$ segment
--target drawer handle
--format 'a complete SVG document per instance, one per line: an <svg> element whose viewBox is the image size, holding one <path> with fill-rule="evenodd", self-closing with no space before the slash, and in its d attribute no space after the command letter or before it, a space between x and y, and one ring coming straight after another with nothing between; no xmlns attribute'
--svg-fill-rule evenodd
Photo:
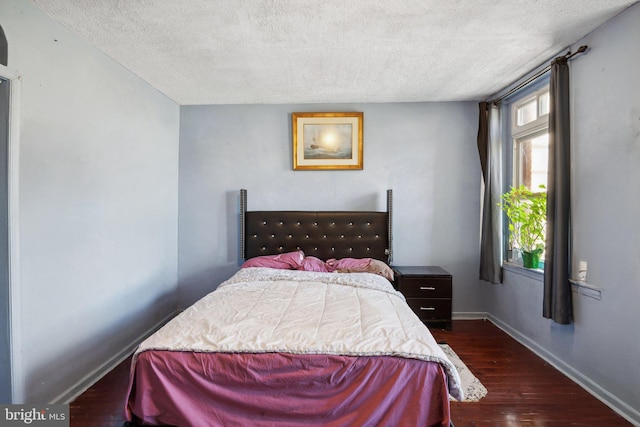
<svg viewBox="0 0 640 427"><path fill-rule="evenodd" d="M437 309L434 307L420 307L420 310L427 311L434 311Z"/></svg>
<svg viewBox="0 0 640 427"><path fill-rule="evenodd" d="M421 290L427 290L432 291L437 289L434 287L421 286L420 289Z"/></svg>

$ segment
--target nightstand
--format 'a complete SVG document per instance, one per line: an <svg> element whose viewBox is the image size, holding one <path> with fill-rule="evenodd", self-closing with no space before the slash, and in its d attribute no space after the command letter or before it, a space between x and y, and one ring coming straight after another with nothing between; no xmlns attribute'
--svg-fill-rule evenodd
<svg viewBox="0 0 640 427"><path fill-rule="evenodd" d="M452 277L450 273L438 266L393 266L395 277L395 286L405 297L408 304L416 314L426 325L443 325L449 329L451 325L452 305Z"/></svg>

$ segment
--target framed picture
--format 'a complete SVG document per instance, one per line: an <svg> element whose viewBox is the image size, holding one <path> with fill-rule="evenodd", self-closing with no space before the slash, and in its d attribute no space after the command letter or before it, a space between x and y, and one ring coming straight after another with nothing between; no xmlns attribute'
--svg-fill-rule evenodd
<svg viewBox="0 0 640 427"><path fill-rule="evenodd" d="M363 169L363 112L327 112L325 113L292 113L293 165L293 170L316 170Z"/></svg>

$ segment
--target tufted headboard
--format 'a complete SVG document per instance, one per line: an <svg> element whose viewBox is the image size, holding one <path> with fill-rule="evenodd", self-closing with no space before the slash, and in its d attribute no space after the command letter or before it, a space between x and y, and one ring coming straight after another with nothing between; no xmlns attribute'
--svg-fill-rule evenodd
<svg viewBox="0 0 640 427"><path fill-rule="evenodd" d="M323 260L334 258L375 258L390 264L392 256L392 190L387 191L387 212L369 211L246 211L246 190L240 190L240 234L241 258L246 259L258 256L289 252L300 249L308 256L314 256Z"/></svg>

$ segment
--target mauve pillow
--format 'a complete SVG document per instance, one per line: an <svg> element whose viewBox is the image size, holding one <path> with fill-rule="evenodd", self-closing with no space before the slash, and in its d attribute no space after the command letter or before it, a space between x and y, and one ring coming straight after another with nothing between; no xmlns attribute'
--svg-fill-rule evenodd
<svg viewBox="0 0 640 427"><path fill-rule="evenodd" d="M338 260L332 259L327 261L327 263L332 264L335 269L342 270L349 270L353 269L353 272L357 272L365 270L368 268L371 258L343 258ZM350 272L346 271L344 272Z"/></svg>
<svg viewBox="0 0 640 427"><path fill-rule="evenodd" d="M370 258L344 258L339 260L328 260L327 263L335 268L335 271L348 273L351 272L367 272L380 275L386 278L390 281L393 281L394 277L393 270L387 264L382 261Z"/></svg>
<svg viewBox="0 0 640 427"><path fill-rule="evenodd" d="M394 273L392 268L382 261L375 259L371 259L369 265L369 272L380 275L386 278L392 282L394 279Z"/></svg>
<svg viewBox="0 0 640 427"><path fill-rule="evenodd" d="M303 251L299 250L291 252L274 255L268 255L251 258L245 261L241 266L241 268L252 267L265 267L277 269L281 269L296 270L301 268L305 256Z"/></svg>

